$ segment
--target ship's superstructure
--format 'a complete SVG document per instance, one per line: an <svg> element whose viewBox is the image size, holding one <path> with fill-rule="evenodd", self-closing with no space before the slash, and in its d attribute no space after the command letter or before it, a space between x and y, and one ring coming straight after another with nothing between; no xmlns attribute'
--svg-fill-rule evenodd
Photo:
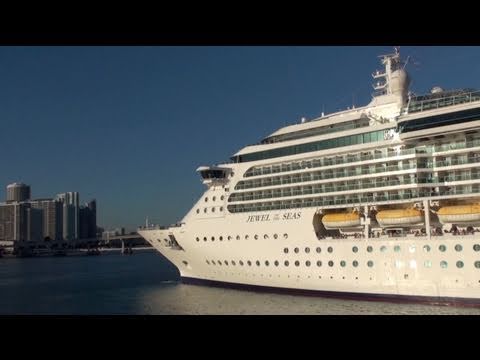
<svg viewBox="0 0 480 360"><path fill-rule="evenodd" d="M180 223L170 227L148 226L138 232L178 268L183 278L227 283L355 295L462 301L480 303L480 92L469 89L446 91L437 87L423 97L409 93L410 80L398 51L381 57L384 70L373 73L375 91L370 104L281 128L255 145L247 146L232 156L232 162L197 168L207 190Z"/></svg>

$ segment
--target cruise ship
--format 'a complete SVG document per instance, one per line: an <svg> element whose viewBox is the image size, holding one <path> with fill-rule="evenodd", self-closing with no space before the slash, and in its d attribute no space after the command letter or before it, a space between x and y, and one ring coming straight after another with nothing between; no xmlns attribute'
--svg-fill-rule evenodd
<svg viewBox="0 0 480 360"><path fill-rule="evenodd" d="M286 291L369 300L414 301L445 304L480 305L480 92L472 89L445 90L435 86L428 95L416 95L409 91L410 78L399 52L396 48L393 54L379 56L383 69L373 73L374 89L371 102L363 107L351 108L281 128L254 145L246 146L233 155L230 161L212 166L200 166L197 170L206 190L180 222L168 227L147 224L138 229L138 233L178 268L183 281L249 289Z"/></svg>

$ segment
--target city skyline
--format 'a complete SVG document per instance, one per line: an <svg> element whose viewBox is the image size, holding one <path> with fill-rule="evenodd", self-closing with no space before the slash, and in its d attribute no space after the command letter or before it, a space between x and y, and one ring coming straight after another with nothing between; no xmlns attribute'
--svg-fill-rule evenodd
<svg viewBox="0 0 480 360"><path fill-rule="evenodd" d="M203 186L195 169L202 165L210 165L224 161L245 145L255 143L284 125L296 123L303 117L309 119L354 105L359 106L368 103L373 89L367 84L374 83L371 74L379 67L376 56L393 51L391 47L285 47L4 47L0 49L0 120L3 130L0 139L5 150L0 154L4 168L0 175L0 184L23 182L32 186L31 199L45 198L50 194L75 190L82 194L83 199L95 198L100 205L97 211L98 225L107 228L125 227L132 229L144 223L147 216L151 221L167 224L179 221L201 194ZM404 57L411 56L408 70L413 76L412 90L418 94L425 93L435 86L451 89L466 86L480 88L480 47L405 47L400 48ZM0 199L6 199L5 188L0 186Z"/></svg>

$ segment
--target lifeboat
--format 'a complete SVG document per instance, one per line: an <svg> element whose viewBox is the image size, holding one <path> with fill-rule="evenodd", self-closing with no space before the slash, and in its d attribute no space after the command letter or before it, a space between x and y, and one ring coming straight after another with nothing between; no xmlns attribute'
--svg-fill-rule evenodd
<svg viewBox="0 0 480 360"><path fill-rule="evenodd" d="M411 208L409 209L402 209L382 210L377 213L376 219L380 226L384 227L393 226L412 226L423 222L424 218L423 213L419 210Z"/></svg>
<svg viewBox="0 0 480 360"><path fill-rule="evenodd" d="M439 219L442 224L449 223L454 223L458 224L465 223L480 223L480 204L465 204L467 205L445 206L439 209L437 213Z"/></svg>
<svg viewBox="0 0 480 360"><path fill-rule="evenodd" d="M323 216L322 221L323 224L327 230L349 228L360 227L361 223L360 221L360 217L358 213L330 213L332 214L327 214Z"/></svg>

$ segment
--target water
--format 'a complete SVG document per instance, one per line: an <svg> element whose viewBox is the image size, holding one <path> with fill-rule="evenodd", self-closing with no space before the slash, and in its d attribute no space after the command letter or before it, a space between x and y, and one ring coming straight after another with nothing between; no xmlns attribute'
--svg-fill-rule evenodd
<svg viewBox="0 0 480 360"><path fill-rule="evenodd" d="M254 292L180 284L177 270L158 253L153 251L135 252L133 256L124 256L117 253L98 256L7 259L0 259L0 314L48 314L52 315L81 314L103 315L120 314L308 314L332 315L337 314L471 314L480 315L480 309L412 304L396 304L381 302L355 301Z"/></svg>

